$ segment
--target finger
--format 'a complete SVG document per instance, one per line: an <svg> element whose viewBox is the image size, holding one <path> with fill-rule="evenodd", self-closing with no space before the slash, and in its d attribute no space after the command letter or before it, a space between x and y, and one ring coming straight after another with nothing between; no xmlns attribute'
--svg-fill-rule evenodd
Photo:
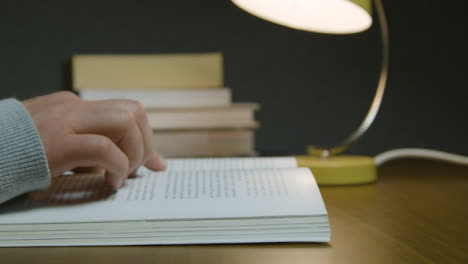
<svg viewBox="0 0 468 264"><path fill-rule="evenodd" d="M144 151L143 142L142 136L135 119L134 119L132 114L130 113L132 121L130 126L128 126L128 129L122 139L117 142L117 144L121 150L125 153L129 161L129 170L127 171L127 175L138 168L141 164L143 160L144 155Z"/></svg>
<svg viewBox="0 0 468 264"><path fill-rule="evenodd" d="M166 168L166 163L163 158L154 151L154 138L152 129L148 121L146 112L144 110L143 106L138 101L128 100L108 100L106 101L94 101L93 103L101 104L101 108L112 109L113 112L117 109L124 109L132 113L136 120L142 136L143 140L144 151L144 155L142 161L139 165L146 165L149 169L154 170L162 170Z"/></svg>
<svg viewBox="0 0 468 264"><path fill-rule="evenodd" d="M109 184L114 188L120 187L128 174L129 166L129 162L126 155L107 137L100 135L83 134L81 135L69 135L63 140L66 147L63 154L69 162L67 165L69 171L78 167L100 167L105 169L105 177Z"/></svg>
<svg viewBox="0 0 468 264"><path fill-rule="evenodd" d="M149 169L153 170L154 171L162 171L166 169L167 167L167 162L162 158L161 158L159 154L153 151L151 155L154 155L143 165Z"/></svg>
<svg viewBox="0 0 468 264"><path fill-rule="evenodd" d="M108 106L109 102L107 101L95 101L91 102L88 102L82 105L79 110L81 110L76 116L73 121L73 125L75 133L80 134L94 134L103 135L111 139L125 154L129 160L129 173L141 165L144 159L144 144L142 135L137 121L132 112L130 112L121 107L114 109Z"/></svg>
<svg viewBox="0 0 468 264"><path fill-rule="evenodd" d="M154 171L162 171L166 169L167 168L167 164L165 160L159 157L159 155L155 152L153 152L153 155L156 155L156 157L151 159L144 164L146 168L149 168ZM138 168L137 168L131 172L128 177L131 178L133 178L137 176L137 174Z"/></svg>

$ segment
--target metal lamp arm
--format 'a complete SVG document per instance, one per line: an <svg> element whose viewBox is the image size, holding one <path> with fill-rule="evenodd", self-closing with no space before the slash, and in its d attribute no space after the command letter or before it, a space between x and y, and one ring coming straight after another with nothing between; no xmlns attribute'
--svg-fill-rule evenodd
<svg viewBox="0 0 468 264"><path fill-rule="evenodd" d="M375 5L380 26L381 38L382 48L381 46L382 54L382 62L380 75L375 95L369 110L363 121L358 128L340 143L333 147L327 148L323 148L311 146L308 153L318 155L322 157L326 157L338 154L346 150L365 133L374 121L380 107L387 81L389 62L389 37L387 21L383 6L381 0L374 0Z"/></svg>

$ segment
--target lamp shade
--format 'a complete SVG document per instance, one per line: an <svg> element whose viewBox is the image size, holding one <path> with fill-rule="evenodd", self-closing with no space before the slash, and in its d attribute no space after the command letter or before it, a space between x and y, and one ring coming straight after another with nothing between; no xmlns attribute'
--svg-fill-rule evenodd
<svg viewBox="0 0 468 264"><path fill-rule="evenodd" d="M372 23L371 8L371 0L233 0L231 1L244 10L254 15L274 23L293 28L308 31L333 34L344 34L361 32L369 28Z"/></svg>

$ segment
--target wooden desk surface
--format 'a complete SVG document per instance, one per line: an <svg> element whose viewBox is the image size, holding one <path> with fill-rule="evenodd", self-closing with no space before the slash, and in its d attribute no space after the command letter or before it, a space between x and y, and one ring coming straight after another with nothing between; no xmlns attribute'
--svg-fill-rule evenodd
<svg viewBox="0 0 468 264"><path fill-rule="evenodd" d="M0 248L0 263L74 263L306 263L468 263L468 167L458 166L442 163L414 160L404 160L386 164L378 170L379 180L377 184L346 187L320 187L329 213L332 235L331 244L279 244L233 245L160 246L99 247L29 248Z"/></svg>

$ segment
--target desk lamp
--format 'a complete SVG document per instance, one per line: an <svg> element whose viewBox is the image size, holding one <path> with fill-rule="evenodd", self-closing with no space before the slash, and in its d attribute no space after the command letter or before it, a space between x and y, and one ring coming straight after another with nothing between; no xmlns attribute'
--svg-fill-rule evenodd
<svg viewBox="0 0 468 264"><path fill-rule="evenodd" d="M240 8L256 16L274 23L300 30L322 33L335 34L342 34L357 33L368 29L372 23L372 11L371 0L231 0ZM388 30L384 11L381 0L374 0L375 6L379 20L382 45L382 62L380 76L373 101L366 116L358 128L337 145L328 147L308 146L307 151L309 155L297 156L298 165L309 167L314 174L318 183L322 185L337 185L370 183L377 179L375 161L370 157L363 156L337 155L348 149L353 143L361 137L373 122L379 109L383 96L387 78L389 58Z"/></svg>

